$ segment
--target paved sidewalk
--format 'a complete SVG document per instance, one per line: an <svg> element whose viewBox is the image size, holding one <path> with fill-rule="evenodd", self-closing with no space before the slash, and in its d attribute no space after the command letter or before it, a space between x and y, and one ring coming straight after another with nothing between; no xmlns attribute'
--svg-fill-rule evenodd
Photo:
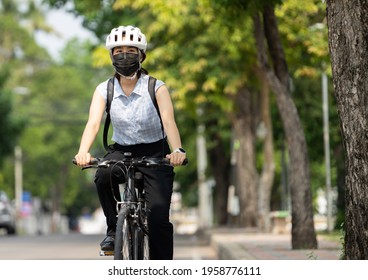
<svg viewBox="0 0 368 280"><path fill-rule="evenodd" d="M319 236L317 237L318 241L318 249L314 250L292 250L291 245L291 234L271 234L251 232L251 231L244 229L218 229L209 231L208 234L210 237L212 246L216 249L219 259L254 260L339 260L341 252L342 245L338 242L327 240Z"/></svg>

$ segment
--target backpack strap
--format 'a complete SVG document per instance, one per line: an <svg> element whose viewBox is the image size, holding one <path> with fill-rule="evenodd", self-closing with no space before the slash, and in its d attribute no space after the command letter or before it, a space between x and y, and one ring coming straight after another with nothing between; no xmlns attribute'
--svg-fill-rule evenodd
<svg viewBox="0 0 368 280"><path fill-rule="evenodd" d="M148 86L148 90L150 94L151 99L156 109L158 115L160 119L161 125L162 126L161 116L160 113L158 105L156 98L155 91L156 78L150 76L149 79Z"/></svg>
<svg viewBox="0 0 368 280"><path fill-rule="evenodd" d="M158 105L156 98L155 90L156 78L149 76L148 88L149 94L150 92L151 99L155 107L160 120L162 135L162 157L164 157L164 148L165 140L164 133L164 129L160 113Z"/></svg>
<svg viewBox="0 0 368 280"><path fill-rule="evenodd" d="M109 79L107 87L107 93L106 112L106 117L104 126L103 137L103 144L105 148L105 150L108 150L107 137L111 119L110 118L110 112L111 104L114 94L114 77L113 77Z"/></svg>
<svg viewBox="0 0 368 280"><path fill-rule="evenodd" d="M114 94L114 82L115 78L113 77L109 79L107 89L107 96L106 113L108 113L109 114L111 106L111 104Z"/></svg>

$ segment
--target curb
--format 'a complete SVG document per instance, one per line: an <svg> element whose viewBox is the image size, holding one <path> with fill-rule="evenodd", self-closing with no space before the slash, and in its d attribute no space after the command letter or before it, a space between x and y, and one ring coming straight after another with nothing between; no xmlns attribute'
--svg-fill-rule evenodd
<svg viewBox="0 0 368 280"><path fill-rule="evenodd" d="M254 260L257 258L255 258L245 250L244 250L240 244L236 243L229 243L227 244L218 244L216 247L217 254L219 259L222 260Z"/></svg>
<svg viewBox="0 0 368 280"><path fill-rule="evenodd" d="M227 230L222 229L218 230L209 230L206 234L207 239L220 260L338 260L341 248L341 244L337 242L327 240L322 237L318 237L319 249L307 249L293 250L291 247L291 236L288 234L268 234L260 233L256 231L247 229L233 229Z"/></svg>

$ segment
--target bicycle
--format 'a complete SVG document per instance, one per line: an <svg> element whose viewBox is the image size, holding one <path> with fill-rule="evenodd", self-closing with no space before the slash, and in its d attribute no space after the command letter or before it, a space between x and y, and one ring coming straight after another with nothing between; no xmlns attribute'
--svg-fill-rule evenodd
<svg viewBox="0 0 368 280"><path fill-rule="evenodd" d="M90 165L83 167L82 170L90 168L106 168L111 166L111 174L115 167L120 170L125 177L125 183L119 185L120 199L115 198L117 210L117 221L115 239L114 252L106 251L101 251L100 256L107 256L114 255L115 260L149 260L149 248L148 239L149 233L147 223L147 214L149 210L146 206L144 188L143 174L136 169L139 167L156 167L164 165L170 165L170 161L165 158L153 158L147 157L133 158L129 152L125 152L122 160L102 160L97 158L92 160ZM187 158L182 165L188 164Z"/></svg>

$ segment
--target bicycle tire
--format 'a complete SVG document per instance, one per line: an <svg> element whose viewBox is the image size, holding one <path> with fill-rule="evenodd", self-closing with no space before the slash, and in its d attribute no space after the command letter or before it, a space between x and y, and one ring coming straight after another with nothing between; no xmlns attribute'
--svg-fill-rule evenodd
<svg viewBox="0 0 368 280"><path fill-rule="evenodd" d="M115 241L114 252L114 260L133 260L133 248L132 223L130 219L129 212L129 208L123 207L118 215L118 219L116 229Z"/></svg>
<svg viewBox="0 0 368 280"><path fill-rule="evenodd" d="M140 228L138 228L138 259L141 260L148 260L150 259L149 252L149 236Z"/></svg>

